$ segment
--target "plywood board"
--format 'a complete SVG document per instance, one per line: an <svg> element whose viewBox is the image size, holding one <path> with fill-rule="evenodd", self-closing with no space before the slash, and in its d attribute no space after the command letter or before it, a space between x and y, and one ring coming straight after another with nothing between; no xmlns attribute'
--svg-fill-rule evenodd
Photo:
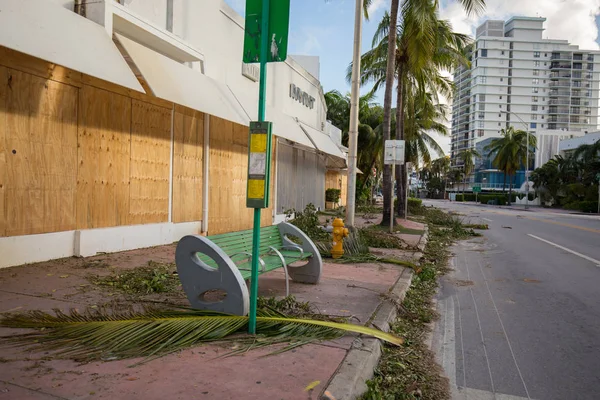
<svg viewBox="0 0 600 400"><path fill-rule="evenodd" d="M131 182L129 224L140 224L168 222L169 193L169 181L170 165L172 109L168 109L137 100L132 100L132 130L130 178Z"/></svg>
<svg viewBox="0 0 600 400"><path fill-rule="evenodd" d="M77 211L77 229L87 229L127 225L129 213L131 125L131 99L111 92L85 85L81 90L79 103L78 152Z"/></svg>
<svg viewBox="0 0 600 400"><path fill-rule="evenodd" d="M253 210L246 207L247 162L248 152L248 127L236 124L211 116L210 123L210 150L209 231L211 235L220 233L251 229L253 224ZM261 226L272 225L272 207L262 210L261 219ZM271 183L271 199L273 195L274 180L272 176ZM271 166L275 165L275 156Z"/></svg>
<svg viewBox="0 0 600 400"><path fill-rule="evenodd" d="M75 228L75 200L77 157L77 88L8 68L8 78L3 83L7 85L5 105L6 115L5 144L9 153L6 158L6 181L5 196L6 228L4 233L8 236L23 235L70 230Z"/></svg>
<svg viewBox="0 0 600 400"><path fill-rule="evenodd" d="M0 237L6 236L6 214L5 201L7 180L6 172L7 164L6 133L6 119L7 115L6 108L6 101L8 86L8 70L6 67L0 66Z"/></svg>
<svg viewBox="0 0 600 400"><path fill-rule="evenodd" d="M176 106L174 118L173 184L172 215L173 223L197 221L202 219L203 159L204 131L204 114L184 107Z"/></svg>

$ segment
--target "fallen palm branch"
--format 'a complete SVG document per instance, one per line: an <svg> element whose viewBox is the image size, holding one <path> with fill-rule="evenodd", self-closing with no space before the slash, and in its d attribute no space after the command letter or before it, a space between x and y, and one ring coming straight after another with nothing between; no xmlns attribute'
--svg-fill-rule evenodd
<svg viewBox="0 0 600 400"><path fill-rule="evenodd" d="M353 324L321 320L290 318L274 310L268 309L259 311L257 319L257 337L242 335L247 331L248 317L198 310L159 310L131 311L112 313L103 310L80 313L74 310L67 314L55 309L55 314L38 311L4 315L0 322L1 327L37 329L35 332L0 338L0 345L14 344L49 351L55 351L57 356L81 360L116 359L143 357L156 357L206 342L224 340L239 340L243 343L256 343L256 346L244 346L243 351L253 347L262 347L272 344L287 342L286 350L311 342L338 338L350 332L372 336L392 344L399 345L403 342L401 338L375 329Z"/></svg>

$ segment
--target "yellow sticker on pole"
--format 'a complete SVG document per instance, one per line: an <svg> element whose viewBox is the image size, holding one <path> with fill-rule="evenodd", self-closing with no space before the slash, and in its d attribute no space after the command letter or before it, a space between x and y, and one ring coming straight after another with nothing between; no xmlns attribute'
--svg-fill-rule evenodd
<svg viewBox="0 0 600 400"><path fill-rule="evenodd" d="M248 198L255 199L264 199L265 195L265 180L254 179L250 179L248 182Z"/></svg>
<svg viewBox="0 0 600 400"><path fill-rule="evenodd" d="M267 134L251 134L250 152L253 153L266 153L267 145Z"/></svg>

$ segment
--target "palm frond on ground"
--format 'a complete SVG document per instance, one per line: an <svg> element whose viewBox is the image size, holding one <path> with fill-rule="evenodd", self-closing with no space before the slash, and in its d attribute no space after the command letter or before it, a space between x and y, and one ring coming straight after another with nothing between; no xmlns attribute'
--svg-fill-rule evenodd
<svg viewBox="0 0 600 400"><path fill-rule="evenodd" d="M239 340L247 345L244 349L286 342L289 348L315 341L335 339L349 332L369 335L399 346L403 339L378 330L358 325L327 320L292 318L271 309L260 310L257 317L257 337L244 335L247 329L248 317L198 310L163 310L149 309L142 312L132 310L114 313L104 310L81 313L74 310L67 314L57 310L52 314L40 311L4 315L0 322L1 327L35 329L35 332L0 338L0 345L15 344L47 351L55 351L58 356L77 359L98 360L160 356L207 342L223 340Z"/></svg>

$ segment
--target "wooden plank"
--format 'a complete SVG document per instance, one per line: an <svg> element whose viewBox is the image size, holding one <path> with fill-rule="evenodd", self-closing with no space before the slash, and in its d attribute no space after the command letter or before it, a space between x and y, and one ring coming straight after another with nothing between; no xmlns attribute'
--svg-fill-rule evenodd
<svg viewBox="0 0 600 400"><path fill-rule="evenodd" d="M203 157L204 131L204 114L197 111L177 106L175 110L174 131L173 183L173 222L181 222L200 221L202 216Z"/></svg>
<svg viewBox="0 0 600 400"><path fill-rule="evenodd" d="M41 78L48 79L78 87L82 87L82 74L59 65L53 64L41 59L33 57L5 47L0 46L0 65L13 69L16 69Z"/></svg>
<svg viewBox="0 0 600 400"><path fill-rule="evenodd" d="M6 117L7 119L6 101L8 88L8 70L6 67L0 66L0 237L6 236L6 204L7 168L7 158L9 155L8 149L6 148L7 122Z"/></svg>
<svg viewBox="0 0 600 400"><path fill-rule="evenodd" d="M170 148L171 134L171 110L137 100L132 100L132 131L130 180L131 178L129 224L142 224L164 222L168 221Z"/></svg>
<svg viewBox="0 0 600 400"><path fill-rule="evenodd" d="M79 103L78 149L77 208L77 229L86 229L126 225L128 224L129 205L131 126L131 99L120 95L86 85L82 88Z"/></svg>
<svg viewBox="0 0 600 400"><path fill-rule="evenodd" d="M5 206L7 218L5 235L9 236L33 234L69 230L75 228L75 217L74 198L76 179L76 154L77 88L35 76L29 73L8 69L8 87L6 99L6 145L10 152L6 165L6 202Z"/></svg>

